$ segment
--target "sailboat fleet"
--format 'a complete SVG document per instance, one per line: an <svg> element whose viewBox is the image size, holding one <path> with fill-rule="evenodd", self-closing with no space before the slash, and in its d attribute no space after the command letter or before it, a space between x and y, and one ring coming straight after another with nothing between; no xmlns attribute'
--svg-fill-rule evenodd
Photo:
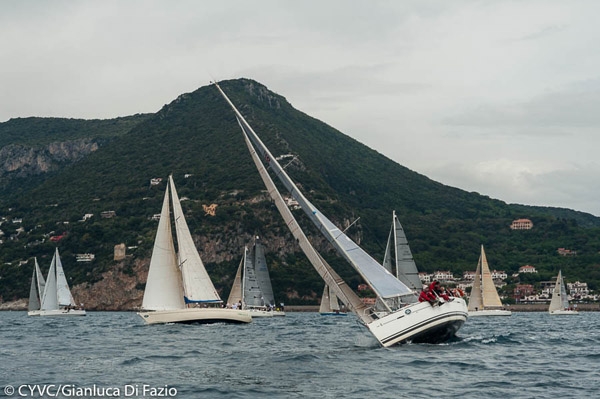
<svg viewBox="0 0 600 399"><path fill-rule="evenodd" d="M214 84L234 113L253 161L275 205L304 253L325 283L319 311L322 316L344 316L351 310L383 347L410 342L439 343L451 339L469 317L488 316L508 316L512 313L504 308L493 282L483 245L481 251L468 304L460 296L434 304L418 301L417 297L423 288L404 230L395 212L392 213L392 223L382 265L369 255L307 199L217 83ZM207 272L196 248L180 204L173 177L169 176L155 239L141 310L138 314L146 324L175 323L248 323L255 317L285 316L283 309L276 305L263 247L257 236L250 248L245 247L226 305L222 301ZM28 316L83 316L87 313L76 306L65 276L57 248L45 279L35 258L32 276L28 309ZM266 168L271 170L298 203L303 211L336 250L358 273L369 285L376 295L375 305L367 306L314 248L298 224ZM554 315L578 314L569 304L561 271L559 271L548 312Z"/></svg>
<svg viewBox="0 0 600 399"><path fill-rule="evenodd" d="M28 312L28 316L86 316L86 311L77 307L69 288L60 257L59 252L57 248L53 257L47 278L45 280L40 270L36 257L34 260L34 267L29 297Z"/></svg>

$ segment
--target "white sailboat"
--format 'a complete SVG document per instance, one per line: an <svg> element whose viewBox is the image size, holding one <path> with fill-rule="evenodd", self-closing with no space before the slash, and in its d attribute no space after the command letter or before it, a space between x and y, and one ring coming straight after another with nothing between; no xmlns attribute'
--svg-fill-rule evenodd
<svg viewBox="0 0 600 399"><path fill-rule="evenodd" d="M37 262L37 258L34 258L34 267L32 276L32 280L30 290L30 295L28 305L28 316L39 316L40 314L41 305L42 297L44 292L45 284L45 280Z"/></svg>
<svg viewBox="0 0 600 399"><path fill-rule="evenodd" d="M250 312L252 317L264 317L285 316L285 312L276 307L274 297L272 286L262 244L259 243L257 237L251 249L244 247L244 255L238 269L227 303Z"/></svg>
<svg viewBox="0 0 600 399"><path fill-rule="evenodd" d="M253 130L219 86L214 83L233 110L241 128L250 153L262 179L290 231L313 266L330 288L350 310L354 312L375 337L381 345L386 347L405 342L420 342L437 343L446 341L454 336L467 319L467 305L461 297L438 306L433 306L427 302L418 302L414 292L365 252L326 217L305 197ZM286 188L298 202L305 213L335 248L339 254L345 258L378 295L376 309L368 308L315 250L307 239L273 182L254 147L255 145L264 159Z"/></svg>
<svg viewBox="0 0 600 399"><path fill-rule="evenodd" d="M418 294L423 290L423 285L418 275L418 270L411 252L405 232L396 215L395 211L393 211L393 217L392 226L389 235L384 258L383 265L390 273L394 273L393 268L396 272L396 277Z"/></svg>
<svg viewBox="0 0 600 399"><path fill-rule="evenodd" d="M138 313L147 324L165 323L211 323L216 322L247 323L251 321L251 317L246 311L207 306L220 305L222 302L203 264L185 220L172 177L169 175L169 185L166 189L160 219L153 249L147 281L142 304L143 311ZM171 193L178 246L178 252L176 255L171 228L169 198L169 189Z"/></svg>
<svg viewBox="0 0 600 399"><path fill-rule="evenodd" d="M86 316L86 311L78 308L70 291L65 275L58 249L57 248L53 257L48 275L46 279L39 311L33 310L31 315L48 316ZM38 273L40 267L37 267L35 273ZM38 281L40 276L38 274Z"/></svg>
<svg viewBox="0 0 600 399"><path fill-rule="evenodd" d="M565 286L561 271L559 270L555 286L553 290L551 301L549 308L549 313L553 315L568 315L579 314L579 312L573 309L569 304L568 297Z"/></svg>
<svg viewBox="0 0 600 399"><path fill-rule="evenodd" d="M486 316L511 316L511 311L504 309L503 305L495 287L489 267L483 245L481 245L481 251L474 278L473 286L469 298L468 305L469 317Z"/></svg>
<svg viewBox="0 0 600 399"><path fill-rule="evenodd" d="M345 316L348 314L340 308L339 300L335 293L330 289L328 285L325 285L321 300L319 311L320 315L327 316Z"/></svg>

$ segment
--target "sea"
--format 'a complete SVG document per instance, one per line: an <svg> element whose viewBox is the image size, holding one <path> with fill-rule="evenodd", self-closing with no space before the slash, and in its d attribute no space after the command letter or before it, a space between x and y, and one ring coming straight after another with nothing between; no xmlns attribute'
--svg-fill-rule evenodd
<svg viewBox="0 0 600 399"><path fill-rule="evenodd" d="M551 316L546 313L514 313L509 317L482 317L469 319L452 342L437 345L425 344L409 344L388 348L382 348L352 314L345 317L321 316L317 313L287 313L286 317L254 319L252 323L241 325L220 324L202 325L145 325L139 316L131 312L89 312L86 317L58 318L28 317L25 312L0 312L0 397L243 398L547 398L600 398L600 312L583 312L575 316Z"/></svg>

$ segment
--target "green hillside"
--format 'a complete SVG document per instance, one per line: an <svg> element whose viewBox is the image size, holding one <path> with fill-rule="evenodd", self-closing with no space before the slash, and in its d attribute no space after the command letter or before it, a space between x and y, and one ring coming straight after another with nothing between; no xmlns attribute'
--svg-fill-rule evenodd
<svg viewBox="0 0 600 399"><path fill-rule="evenodd" d="M7 218L0 227L5 234L0 253L0 295L5 300L27 296L32 263L18 267L18 262L37 256L45 271L55 243L48 242L50 235L66 234L59 244L65 269L73 284L101 279L100 274L116 266L112 258L114 244L123 243L132 248L124 269L132 273L134 261L149 258L156 227L151 215L159 213L167 175L173 174L180 196L190 198L182 204L199 249L218 290L226 297L244 246L257 234L266 246L276 297L288 303L315 303L323 284L304 258L272 204L253 165L234 116L216 88L209 86L182 95L155 114L140 117L126 127L119 123L109 141L83 159L41 179L20 181L27 190L2 193L0 215ZM315 205L342 227L361 217L347 232L369 252L381 260L394 209L406 231L420 271L451 270L457 275L475 268L481 243L485 245L490 267L511 273L527 263L540 269L539 279L550 279L561 267L568 281L586 280L594 290L600 282L600 218L570 210L513 205L440 184L400 165L329 126L293 108L285 99L256 82L242 78L220 84L274 154L292 154L295 158L286 169ZM352 285L361 280L338 258L299 211L300 222L326 257ZM530 217L535 227L530 231L512 231L508 228L513 218ZM87 264L75 263L75 253L94 253L97 259ZM577 250L577 257L560 257L555 250L560 247ZM203 205L217 204L216 216L206 215ZM115 211L116 217L107 220L99 216L102 211ZM152 178L164 178L159 185L150 185ZM30 146L45 139L30 137ZM80 221L84 214L95 214L90 220ZM23 218L22 224L12 224L12 218ZM25 230L15 236L18 226Z"/></svg>

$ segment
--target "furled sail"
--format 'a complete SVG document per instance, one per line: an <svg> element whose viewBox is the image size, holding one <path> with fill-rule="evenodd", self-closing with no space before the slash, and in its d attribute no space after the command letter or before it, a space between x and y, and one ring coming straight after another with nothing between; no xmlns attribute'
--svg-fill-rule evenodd
<svg viewBox="0 0 600 399"><path fill-rule="evenodd" d="M142 304L142 308L146 310L162 310L181 309L185 308L183 296L183 290L180 270L178 269L171 229L169 199L168 187L165 192L161 213L155 240Z"/></svg>
<svg viewBox="0 0 600 399"><path fill-rule="evenodd" d="M252 142L289 192L296 199L303 210L324 235L337 250L357 271L380 297L384 299L402 297L405 302L416 302L416 297L412 290L396 278L355 243L326 217L302 194L277 161L226 95L217 84L218 89L232 108L244 133Z"/></svg>
<svg viewBox="0 0 600 399"><path fill-rule="evenodd" d="M208 274L197 250L192 237L183 213L179 198L171 175L169 178L172 199L178 249L179 263L182 275L184 292L185 296L184 299L186 303L199 303L222 302Z"/></svg>

